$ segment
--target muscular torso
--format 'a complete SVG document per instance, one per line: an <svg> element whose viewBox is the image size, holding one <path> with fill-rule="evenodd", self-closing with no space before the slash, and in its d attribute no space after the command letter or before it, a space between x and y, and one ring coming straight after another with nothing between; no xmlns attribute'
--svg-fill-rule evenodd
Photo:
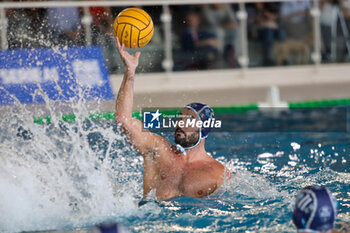
<svg viewBox="0 0 350 233"><path fill-rule="evenodd" d="M158 156L157 154L153 154L151 158L146 159L144 169L144 189L146 186L145 195L152 189L156 189L156 196L160 199L168 199L173 197L182 195L194 197L201 197L206 196L212 193L223 183L225 170L223 165L206 154L202 156L202 159L190 162L187 161L185 156L182 153L175 150L169 150L169 155L166 156L167 159L162 159L163 156Z"/></svg>

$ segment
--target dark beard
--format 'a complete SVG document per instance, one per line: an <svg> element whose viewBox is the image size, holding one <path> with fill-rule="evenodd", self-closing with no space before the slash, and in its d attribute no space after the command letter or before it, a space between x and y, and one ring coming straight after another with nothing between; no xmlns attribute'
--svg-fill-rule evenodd
<svg viewBox="0 0 350 233"><path fill-rule="evenodd" d="M192 134L191 136L187 137L186 133L184 137L177 136L176 131L175 134L175 143L180 145L185 148L191 147L195 145L198 141L199 139L199 135L197 134Z"/></svg>

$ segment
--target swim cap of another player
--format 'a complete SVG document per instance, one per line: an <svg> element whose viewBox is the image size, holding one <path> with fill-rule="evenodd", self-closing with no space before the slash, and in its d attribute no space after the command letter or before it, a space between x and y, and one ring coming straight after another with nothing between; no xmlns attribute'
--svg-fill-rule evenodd
<svg viewBox="0 0 350 233"><path fill-rule="evenodd" d="M297 228L299 232L326 232L333 228L337 213L337 202L334 196L330 192L327 188L320 186L314 185L316 186L309 186L304 188L297 194L293 216L293 222Z"/></svg>
<svg viewBox="0 0 350 233"><path fill-rule="evenodd" d="M104 223L100 225L92 230L92 232L97 233L132 233L126 227L120 224L112 223Z"/></svg>

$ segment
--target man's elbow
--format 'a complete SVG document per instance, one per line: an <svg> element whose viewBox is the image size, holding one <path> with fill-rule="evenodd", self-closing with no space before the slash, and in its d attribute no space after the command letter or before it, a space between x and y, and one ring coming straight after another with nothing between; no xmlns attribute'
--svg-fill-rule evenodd
<svg viewBox="0 0 350 233"><path fill-rule="evenodd" d="M129 119L123 115L116 113L115 119L117 123L122 125L124 127L128 128L129 125L131 121L131 119Z"/></svg>

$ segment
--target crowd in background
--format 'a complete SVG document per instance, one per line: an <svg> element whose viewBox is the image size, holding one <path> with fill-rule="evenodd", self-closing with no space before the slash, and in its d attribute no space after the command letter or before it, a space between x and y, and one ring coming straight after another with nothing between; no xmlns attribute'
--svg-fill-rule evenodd
<svg viewBox="0 0 350 233"><path fill-rule="evenodd" d="M101 45L109 70L113 72L118 70L118 63L116 59L113 38L113 22L115 17L124 8L118 7L91 7L87 8L75 7L65 7L63 8L7 9L6 14L8 21L8 44L10 49L61 46L82 46L86 44L86 26L87 20L91 19L92 45ZM171 6L175 70L207 69L214 68L235 68L241 66L237 59L241 56L240 35L240 29L238 15L239 8L237 4L213 4L211 5L181 5ZM299 0L295 1L271 2L260 2L246 4L250 66L261 66L299 64L307 64L312 62L311 55L314 43L313 26L313 19L310 13L313 6L313 0ZM322 61L334 61L340 57L344 60L350 52L344 46L339 55L339 49L332 50L332 43L339 42L337 38L344 38L350 27L350 0L320 0L321 11ZM163 29L160 20L162 12L162 6L143 7L152 16L155 26L155 34L151 43L156 44L150 49L163 51ZM341 19L346 23L346 32L340 27ZM335 58L334 51L338 52ZM87 13L90 17L86 17Z"/></svg>

